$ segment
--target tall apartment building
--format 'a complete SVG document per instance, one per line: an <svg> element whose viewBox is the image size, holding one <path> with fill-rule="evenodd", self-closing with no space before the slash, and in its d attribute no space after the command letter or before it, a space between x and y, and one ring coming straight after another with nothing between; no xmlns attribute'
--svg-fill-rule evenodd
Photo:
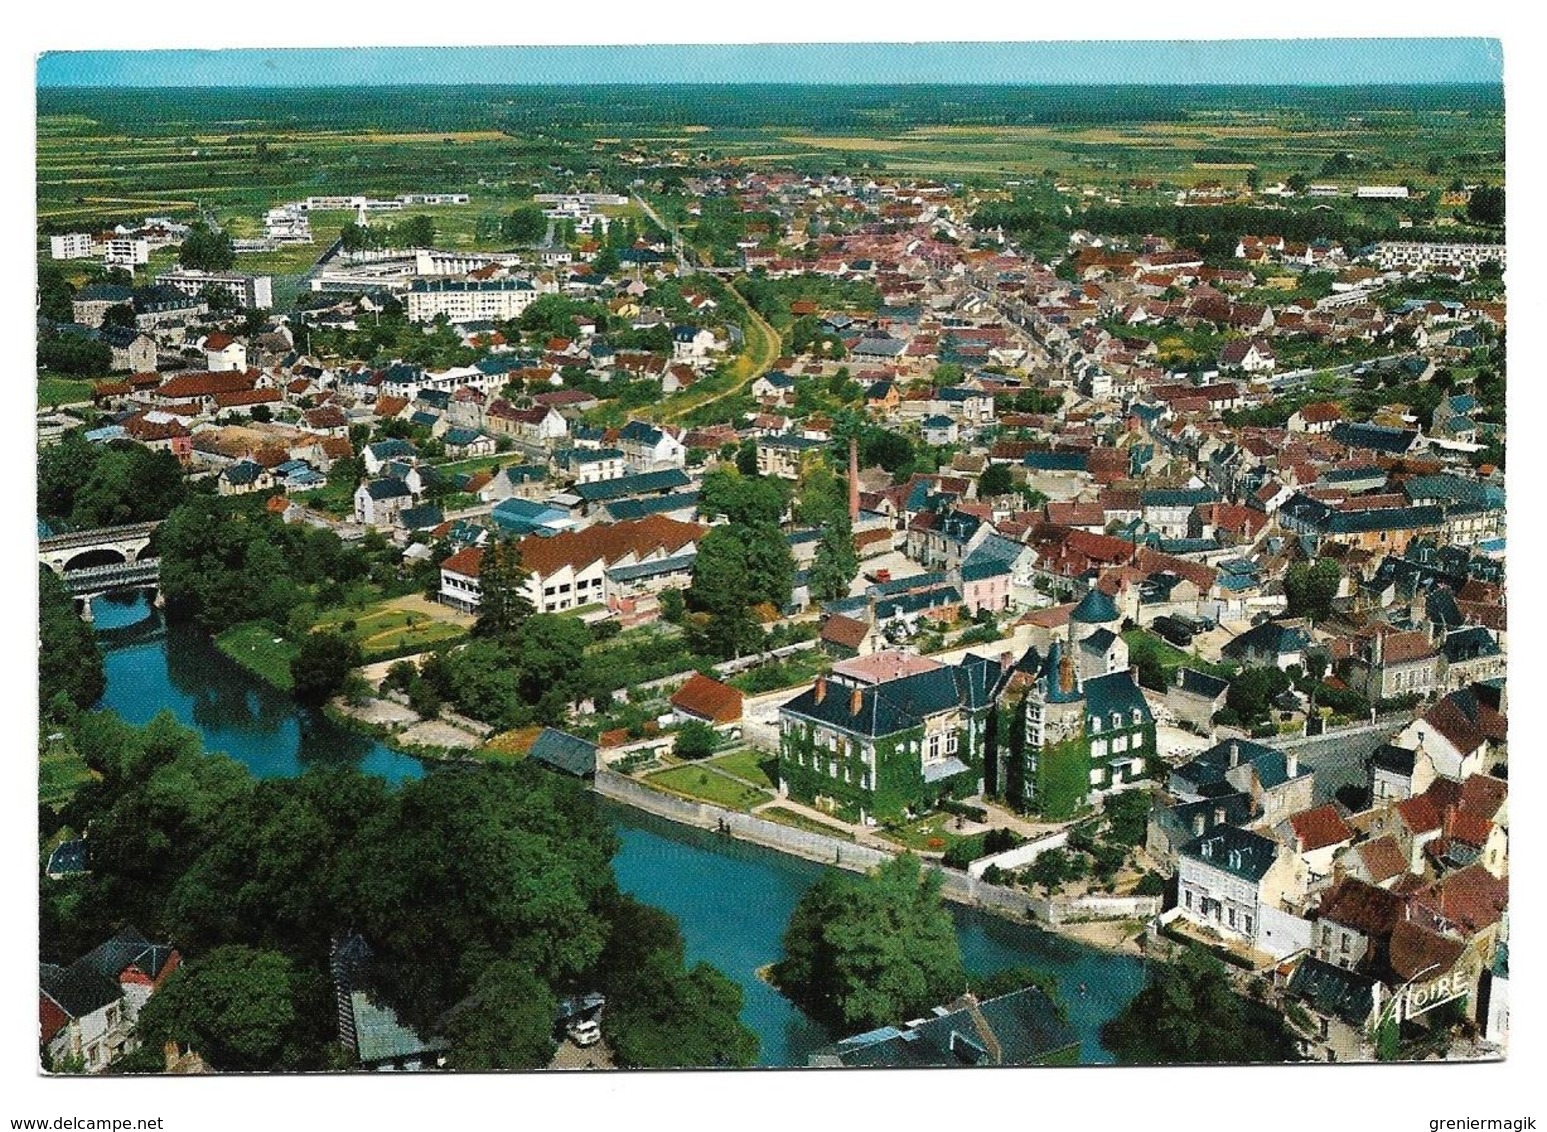
<svg viewBox="0 0 1547 1132"><path fill-rule="evenodd" d="M539 297L539 291L528 280L504 279L481 281L444 279L424 280L413 281L406 296L408 317L413 321L430 321L444 313L451 321L490 320L507 320L517 317Z"/></svg>

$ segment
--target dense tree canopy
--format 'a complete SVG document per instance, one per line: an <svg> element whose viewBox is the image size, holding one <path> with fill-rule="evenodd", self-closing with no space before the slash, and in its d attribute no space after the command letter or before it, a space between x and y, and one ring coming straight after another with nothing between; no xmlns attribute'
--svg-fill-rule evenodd
<svg viewBox="0 0 1547 1132"><path fill-rule="evenodd" d="M1288 605L1286 615L1290 617L1305 617L1315 620L1322 620L1328 617L1342 581L1342 572L1337 562L1330 559L1319 559L1313 564L1297 563L1288 567L1283 582Z"/></svg>
<svg viewBox="0 0 1547 1132"><path fill-rule="evenodd" d="M318 631L304 634L299 650L290 665L294 696L303 703L317 705L324 703L341 689L350 671L362 662L361 650L351 637L332 631Z"/></svg>
<svg viewBox="0 0 1547 1132"><path fill-rule="evenodd" d="M223 231L215 231L202 221L197 221L192 225L179 250L178 261L183 267L212 272L227 271L234 265L235 259L234 247L230 235Z"/></svg>
<svg viewBox="0 0 1547 1132"><path fill-rule="evenodd" d="M1175 962L1150 964L1150 984L1115 1018L1102 1028L1102 1041L1122 1064L1146 1065L1281 1062L1298 1060L1294 1043L1281 1017L1236 995L1221 961L1199 948L1189 946Z"/></svg>
<svg viewBox="0 0 1547 1132"><path fill-rule="evenodd" d="M65 520L79 528L116 525L164 518L187 497L188 490L180 464L169 452L152 450L133 442L119 441L104 446L90 443L77 431L71 431L57 443L40 450L38 458L38 512L43 518Z"/></svg>
<svg viewBox="0 0 1547 1132"><path fill-rule="evenodd" d="M96 702L106 688L102 655L92 630L76 613L72 599L62 583L49 568L39 566L39 708L46 714L68 714L68 707L85 708ZM64 704L55 700L62 695Z"/></svg>
<svg viewBox="0 0 1547 1132"><path fill-rule="evenodd" d="M756 1040L738 1021L740 991L710 967L686 968L680 935L671 917L620 895L610 866L617 839L580 784L529 764L447 768L398 788L346 769L318 769L293 779L254 780L240 764L204 753L196 736L165 715L141 730L108 713L88 713L75 722L77 747L100 778L80 791L64 817L78 829L91 824L92 872L42 886L41 952L46 961L70 962L126 923L176 943L189 966L152 1000L164 999L145 1032L190 1043L220 1070L324 1068L333 1017L327 967L331 941L351 929L370 944L372 993L423 1034L439 1033L452 1040L451 1066L461 1068L521 1068L546 1063L559 995L600 988L608 995L609 1028L627 1065L746 1064L755 1056Z"/></svg>
<svg viewBox="0 0 1547 1132"><path fill-rule="evenodd" d="M941 901L939 874L922 870L916 857L905 853L862 878L829 871L800 899L783 939L783 956L772 970L776 985L814 1018L850 1032L912 1017L929 1007L956 997L965 985L961 956L952 921Z"/></svg>

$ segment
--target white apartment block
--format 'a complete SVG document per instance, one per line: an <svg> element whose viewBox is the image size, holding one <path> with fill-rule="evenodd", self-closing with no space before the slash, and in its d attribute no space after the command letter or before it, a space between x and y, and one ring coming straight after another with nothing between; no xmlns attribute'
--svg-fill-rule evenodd
<svg viewBox="0 0 1547 1132"><path fill-rule="evenodd" d="M173 287L191 296L198 297L206 288L219 287L228 291L241 307L262 310L272 308L272 278L268 276L254 276L235 273L208 272L192 269L181 269L156 276L156 283Z"/></svg>
<svg viewBox="0 0 1547 1132"><path fill-rule="evenodd" d="M104 265L132 268L148 263L150 251L149 243L145 238L129 236L116 236L106 242L104 253Z"/></svg>
<svg viewBox="0 0 1547 1132"><path fill-rule="evenodd" d="M50 255L53 260L67 260L89 258L94 253L95 241L90 233L68 233L70 234L50 236Z"/></svg>
<svg viewBox="0 0 1547 1132"><path fill-rule="evenodd" d="M1437 266L1456 267L1475 272L1483 263L1494 262L1503 268L1505 264L1505 245L1455 242L1433 243L1406 241L1387 241L1377 244L1376 259L1382 268L1428 268Z"/></svg>
<svg viewBox="0 0 1547 1132"><path fill-rule="evenodd" d="M1369 185L1355 187L1354 196L1358 199L1389 200L1399 200L1408 199L1410 194L1408 187L1401 185Z"/></svg>
<svg viewBox="0 0 1547 1132"><path fill-rule="evenodd" d="M481 281L437 279L414 281L406 295L408 317L413 321L427 322L444 313L451 321L506 320L517 317L538 298L539 292L528 280L504 279Z"/></svg>

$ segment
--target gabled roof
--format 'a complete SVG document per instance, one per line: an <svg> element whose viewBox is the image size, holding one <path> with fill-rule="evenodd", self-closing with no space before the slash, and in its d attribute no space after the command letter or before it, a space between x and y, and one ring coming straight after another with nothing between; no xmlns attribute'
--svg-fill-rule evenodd
<svg viewBox="0 0 1547 1132"><path fill-rule="evenodd" d="M670 699L671 705L681 711L712 723L730 723L739 720L742 715L742 693L737 689L696 672Z"/></svg>
<svg viewBox="0 0 1547 1132"><path fill-rule="evenodd" d="M597 765L597 744L559 730L549 727L543 730L529 749L528 757L535 761L567 773L582 777L594 775Z"/></svg>
<svg viewBox="0 0 1547 1132"><path fill-rule="evenodd" d="M1355 878L1344 878L1324 895L1318 913L1319 919L1351 928L1373 938L1385 939L1405 916L1406 900L1401 896Z"/></svg>
<svg viewBox="0 0 1547 1132"><path fill-rule="evenodd" d="M1229 825L1221 825L1186 843L1179 850L1179 854L1253 883L1259 882L1272 866L1278 852L1278 845L1270 839L1255 833Z"/></svg>
<svg viewBox="0 0 1547 1132"><path fill-rule="evenodd" d="M1316 1014L1339 1019L1352 1026L1363 1027L1369 1020L1375 1006L1374 978L1307 956L1298 965L1286 988L1290 997L1303 1001Z"/></svg>
<svg viewBox="0 0 1547 1132"><path fill-rule="evenodd" d="M1296 837L1299 848L1302 852L1311 852L1333 845L1353 840L1355 833L1343 818L1335 806L1330 803L1291 815L1288 820Z"/></svg>

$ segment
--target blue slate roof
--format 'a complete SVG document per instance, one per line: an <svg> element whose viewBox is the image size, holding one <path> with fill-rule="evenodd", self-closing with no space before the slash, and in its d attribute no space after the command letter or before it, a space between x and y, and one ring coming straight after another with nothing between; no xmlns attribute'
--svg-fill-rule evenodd
<svg viewBox="0 0 1547 1132"><path fill-rule="evenodd" d="M897 734L922 725L927 718L961 707L971 708L983 705L999 675L998 662L971 656L960 665L947 666L856 689L828 681L820 699L815 685L786 703L781 711L819 722L852 734L874 738ZM858 699L858 711L854 711L856 694Z"/></svg>
<svg viewBox="0 0 1547 1132"><path fill-rule="evenodd" d="M1067 451L1035 451L1027 453L1021 462L1028 468L1041 471L1066 471L1083 472L1088 471L1089 457L1087 452L1071 450Z"/></svg>
<svg viewBox="0 0 1547 1132"><path fill-rule="evenodd" d="M687 486L693 481L680 469L674 468L637 474L599 482L577 485L571 490L586 503L604 502L642 494L664 494Z"/></svg>
<svg viewBox="0 0 1547 1132"><path fill-rule="evenodd" d="M1258 834L1229 825L1220 825L1180 847L1180 855L1197 860L1254 884L1262 879L1274 862L1278 848L1275 842Z"/></svg>
<svg viewBox="0 0 1547 1132"><path fill-rule="evenodd" d="M528 752L528 757L537 763L580 777L594 775L597 765L597 744L550 727L541 732Z"/></svg>
<svg viewBox="0 0 1547 1132"><path fill-rule="evenodd" d="M887 1026L842 1040L812 1055L811 1064L856 1067L928 1068L997 1065L1032 1065L1075 1054L1080 1038L1054 1002L1040 988L1030 987L976 1004L975 1009L964 1004L940 1008L920 1022L901 1027Z"/></svg>

